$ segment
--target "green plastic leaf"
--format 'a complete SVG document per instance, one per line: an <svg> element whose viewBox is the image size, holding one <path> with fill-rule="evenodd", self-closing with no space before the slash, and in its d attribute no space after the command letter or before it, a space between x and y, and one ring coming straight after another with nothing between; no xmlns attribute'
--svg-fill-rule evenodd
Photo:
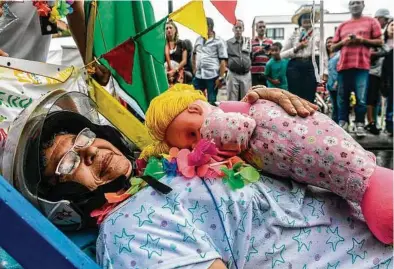
<svg viewBox="0 0 394 269"><path fill-rule="evenodd" d="M240 172L240 174L246 181L251 183L256 182L260 179L260 175L256 169L250 166L246 166L248 167L244 167Z"/></svg>
<svg viewBox="0 0 394 269"><path fill-rule="evenodd" d="M140 178L136 177L132 177L131 179L130 177L130 184L133 186L139 185L144 181Z"/></svg>
<svg viewBox="0 0 394 269"><path fill-rule="evenodd" d="M229 184L230 186L233 190L238 189L239 189L243 188L245 184L244 183L241 176L239 175L234 176L230 181L229 179Z"/></svg>
<svg viewBox="0 0 394 269"><path fill-rule="evenodd" d="M144 175L147 175L152 177L158 180L158 179L162 178L165 174L162 163L161 161L154 157L151 157L148 162L146 169L145 167Z"/></svg>
<svg viewBox="0 0 394 269"><path fill-rule="evenodd" d="M141 186L138 185L134 186L127 190L127 193L131 195L133 195L137 193L140 189L140 187Z"/></svg>
<svg viewBox="0 0 394 269"><path fill-rule="evenodd" d="M230 173L233 171L228 169L225 167L221 167L220 169L225 175L226 176L230 176Z"/></svg>
<svg viewBox="0 0 394 269"><path fill-rule="evenodd" d="M241 162L239 162L235 164L234 165L232 169L233 171L237 171L242 167L243 163Z"/></svg>

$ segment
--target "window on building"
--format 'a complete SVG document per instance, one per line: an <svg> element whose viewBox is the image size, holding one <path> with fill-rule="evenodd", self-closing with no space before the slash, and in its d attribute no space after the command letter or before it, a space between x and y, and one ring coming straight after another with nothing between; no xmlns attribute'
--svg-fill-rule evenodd
<svg viewBox="0 0 394 269"><path fill-rule="evenodd" d="M278 40L284 40L284 28L268 28L266 34L267 37L271 39Z"/></svg>

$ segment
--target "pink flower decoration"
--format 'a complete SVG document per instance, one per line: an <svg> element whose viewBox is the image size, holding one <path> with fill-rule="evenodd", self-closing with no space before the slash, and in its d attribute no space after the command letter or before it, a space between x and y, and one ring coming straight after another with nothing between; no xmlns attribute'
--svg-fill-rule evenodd
<svg viewBox="0 0 394 269"><path fill-rule="evenodd" d="M217 156L217 149L214 143L211 142L204 139L201 139L197 144L195 148L192 152L187 149L183 149L178 152L176 157L178 169L181 174L186 178L192 178L196 176L202 177L217 178L222 176L222 173L220 169L220 165L214 165L218 161L222 161L223 159Z"/></svg>
<svg viewBox="0 0 394 269"><path fill-rule="evenodd" d="M204 139L201 139L197 144L194 149L188 156L188 164L192 166L200 166L206 164L210 161L212 155L217 155L217 149L214 143Z"/></svg>

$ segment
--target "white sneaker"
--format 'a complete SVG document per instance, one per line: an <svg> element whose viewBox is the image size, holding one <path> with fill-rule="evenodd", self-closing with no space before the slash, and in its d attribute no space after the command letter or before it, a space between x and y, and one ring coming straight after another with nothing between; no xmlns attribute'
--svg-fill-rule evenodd
<svg viewBox="0 0 394 269"><path fill-rule="evenodd" d="M339 121L339 126L347 132L350 130L348 130L349 128L349 124L345 121Z"/></svg>
<svg viewBox="0 0 394 269"><path fill-rule="evenodd" d="M359 137L363 137L367 135L365 130L364 125L363 123L356 123L356 136Z"/></svg>

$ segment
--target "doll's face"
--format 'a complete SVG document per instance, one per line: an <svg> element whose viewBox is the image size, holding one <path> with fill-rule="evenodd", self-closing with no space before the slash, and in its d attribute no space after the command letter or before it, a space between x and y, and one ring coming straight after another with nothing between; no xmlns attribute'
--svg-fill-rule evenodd
<svg viewBox="0 0 394 269"><path fill-rule="evenodd" d="M201 139L200 130L205 118L212 109L210 105L206 102L201 101L197 101L193 103L185 110L176 117L167 128L165 138L166 143L171 147L176 147L180 149L192 149L197 142Z"/></svg>

